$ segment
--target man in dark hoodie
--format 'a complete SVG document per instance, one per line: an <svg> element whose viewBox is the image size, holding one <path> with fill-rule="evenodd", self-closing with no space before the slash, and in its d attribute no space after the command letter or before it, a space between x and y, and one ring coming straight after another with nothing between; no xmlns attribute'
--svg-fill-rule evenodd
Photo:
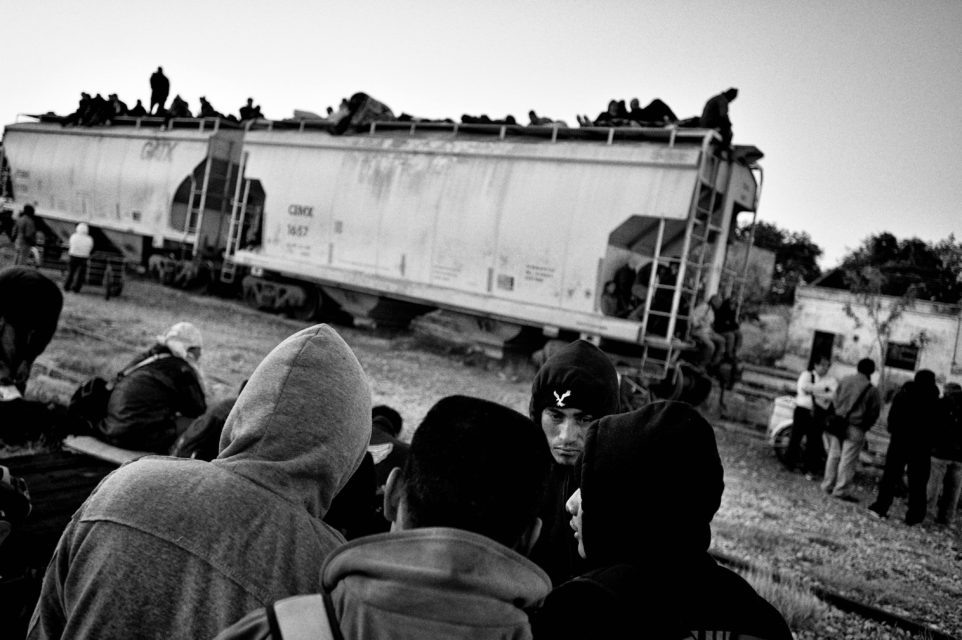
<svg viewBox="0 0 962 640"><path fill-rule="evenodd" d="M533 626L537 638L654 638L750 637L765 640L790 640L793 636L781 615L736 574L717 565L707 552L711 537L710 523L719 506L724 487L722 467L712 428L692 406L677 402L657 402L630 413L607 417L593 423L588 431L581 466L581 487L567 503L579 552L593 569L589 573L558 586L549 595Z"/></svg>
<svg viewBox="0 0 962 640"><path fill-rule="evenodd" d="M319 591L321 584L318 569L329 554L344 538L322 520L334 498L360 464L370 438L371 393L365 374L350 348L329 326L319 325L300 331L277 346L255 370L230 415L221 436L220 454L214 461L148 456L122 467L103 480L68 524L45 574L40 599L30 623L28 638L110 639L140 637L175 639L210 638L252 610L292 595Z"/></svg>
<svg viewBox="0 0 962 640"><path fill-rule="evenodd" d="M939 391L934 374L931 370L923 369L916 372L913 380L905 383L894 398L888 416L888 430L891 436L887 450L884 471L878 487L878 496L868 510L880 517L886 517L903 474L907 472L908 484L908 508L905 518L906 525L914 525L923 522L927 509L927 487L930 470L930 458L934 432L940 419Z"/></svg>
<svg viewBox="0 0 962 640"><path fill-rule="evenodd" d="M591 421L619 411L619 383L616 370L607 356L590 342L579 340L565 346L548 359L536 375L532 385L529 415L534 422L542 427L552 459L548 485L539 515L543 524L541 536L530 557L549 574L554 585L582 572L583 566L571 535L564 504L577 487L579 478L574 466L583 449L585 434Z"/></svg>

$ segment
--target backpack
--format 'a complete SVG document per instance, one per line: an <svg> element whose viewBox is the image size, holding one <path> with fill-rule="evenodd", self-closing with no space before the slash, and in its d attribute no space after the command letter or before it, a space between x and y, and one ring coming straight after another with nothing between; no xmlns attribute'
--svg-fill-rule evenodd
<svg viewBox="0 0 962 640"><path fill-rule="evenodd" d="M70 399L67 410L67 415L72 421L86 423L93 425L99 422L107 414L107 406L111 391L111 387L105 379L99 376L87 380L79 386Z"/></svg>
<svg viewBox="0 0 962 640"><path fill-rule="evenodd" d="M201 459L209 462L218 456L220 436L226 420L210 414L206 414L193 421L189 427L176 440L170 451L170 455L175 457Z"/></svg>
<svg viewBox="0 0 962 640"><path fill-rule="evenodd" d="M76 424L84 425L92 428L106 416L110 394L117 382L134 370L170 355L164 353L152 355L121 371L111 383L99 376L90 379L82 383L73 394L68 404L67 413L69 419Z"/></svg>

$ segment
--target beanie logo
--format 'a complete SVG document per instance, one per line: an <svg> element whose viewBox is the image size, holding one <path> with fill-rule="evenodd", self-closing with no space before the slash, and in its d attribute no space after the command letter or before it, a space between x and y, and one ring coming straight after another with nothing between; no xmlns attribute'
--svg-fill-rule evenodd
<svg viewBox="0 0 962 640"><path fill-rule="evenodd" d="M564 401L567 397L571 395L571 391L569 390L559 396L557 392L553 391L553 394L555 398L557 407L565 407Z"/></svg>

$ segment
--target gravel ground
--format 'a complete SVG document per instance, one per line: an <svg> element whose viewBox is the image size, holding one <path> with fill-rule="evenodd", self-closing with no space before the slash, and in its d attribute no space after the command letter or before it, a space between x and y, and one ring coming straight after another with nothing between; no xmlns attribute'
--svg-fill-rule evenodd
<svg viewBox="0 0 962 640"><path fill-rule="evenodd" d="M928 524L909 528L901 523L905 504L897 501L888 520L871 519L865 506L870 502L879 471L871 469L860 477L859 504L842 503L821 493L818 483L784 470L757 432L713 418L725 470L726 491L714 525L713 548L806 585L818 585L962 637L962 536L958 523L953 530ZM129 280L122 298L104 302L94 291L67 295L59 332L38 363L38 371L51 374L38 376L31 391L38 396L66 399L76 379L115 371L173 322L187 320L197 323L205 337L203 363L212 398L229 396L270 349L305 323L253 311L238 303L182 293L143 281ZM403 415L407 439L433 402L449 394L462 393L494 400L525 413L532 368L524 365L505 366L445 351L407 332L373 332L341 327L337 328L354 350L371 379L375 402L393 405ZM826 606L809 629L797 630L799 638L903 638L909 635Z"/></svg>

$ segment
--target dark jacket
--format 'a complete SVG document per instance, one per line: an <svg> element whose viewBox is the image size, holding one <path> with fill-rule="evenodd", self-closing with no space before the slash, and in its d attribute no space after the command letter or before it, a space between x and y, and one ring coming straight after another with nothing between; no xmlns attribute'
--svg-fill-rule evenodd
<svg viewBox="0 0 962 640"><path fill-rule="evenodd" d="M887 425L889 433L907 446L927 450L931 448L934 431L940 419L939 391L937 385L923 385L916 381L907 381L894 397L888 416Z"/></svg>
<svg viewBox="0 0 962 640"><path fill-rule="evenodd" d="M542 521L542 529L538 540L529 557L550 576L553 585L557 585L570 578L586 571L588 567L577 551L577 544L570 526L570 516L566 513L565 505L568 499L579 487L579 477L574 466L566 466L552 462L546 492L538 515Z"/></svg>
<svg viewBox="0 0 962 640"><path fill-rule="evenodd" d="M937 458L962 462L962 392L956 391L947 393L939 400L940 414L933 435L933 442L932 455Z"/></svg>
<svg viewBox="0 0 962 640"><path fill-rule="evenodd" d="M64 298L58 286L51 280L33 268L16 266L0 270L0 321L12 329L12 336L0 343L0 385L18 385L22 392L34 360L48 345L56 330Z"/></svg>
<svg viewBox="0 0 962 640"><path fill-rule="evenodd" d="M105 478L71 520L45 573L41 595L27 638L71 638L75 640L147 637L173 640L211 638L250 611L291 595L321 590L320 565L344 539L322 520L334 497L360 463L370 437L370 389L360 365L344 340L323 324L303 330L278 345L253 372L222 432L220 456L212 462L151 456L129 463Z"/></svg>
<svg viewBox="0 0 962 640"><path fill-rule="evenodd" d="M724 631L742 633L773 640L791 640L791 632L779 613L736 574L717 565L707 552L711 537L710 522L719 507L724 486L723 471L712 428L690 404L658 401L634 412L603 418L589 428L582 464L582 540L592 572L561 585L550 594L536 620L535 635L547 638L625 637L625 630L631 630L630 637L645 638L706 637L697 632Z"/></svg>
<svg viewBox="0 0 962 640"><path fill-rule="evenodd" d="M577 340L562 348L550 358L538 372L533 382L529 413L535 424L542 424L541 414L546 407L574 407L597 418L619 412L620 391L617 373L609 358L595 346L583 340ZM549 574L555 585L583 571L585 567L577 552L577 547L569 525L570 518L565 509L565 502L578 487L578 476L574 467L559 464L553 460L545 496L538 516L543 520L541 534L530 555L531 559Z"/></svg>
<svg viewBox="0 0 962 640"><path fill-rule="evenodd" d="M206 408L203 389L195 371L187 361L173 355L166 346L156 345L136 358L134 364L150 359L147 363L129 372L117 381L109 397L106 416L99 425L100 434L109 443L128 449L167 454L177 437L175 419L178 413L188 417L198 417Z"/></svg>
<svg viewBox="0 0 962 640"><path fill-rule="evenodd" d="M842 379L836 391L834 406L835 414L843 417L848 416L848 423L865 431L870 430L878 419L881 408L881 400L878 390L872 386L870 381L864 374L856 373Z"/></svg>

